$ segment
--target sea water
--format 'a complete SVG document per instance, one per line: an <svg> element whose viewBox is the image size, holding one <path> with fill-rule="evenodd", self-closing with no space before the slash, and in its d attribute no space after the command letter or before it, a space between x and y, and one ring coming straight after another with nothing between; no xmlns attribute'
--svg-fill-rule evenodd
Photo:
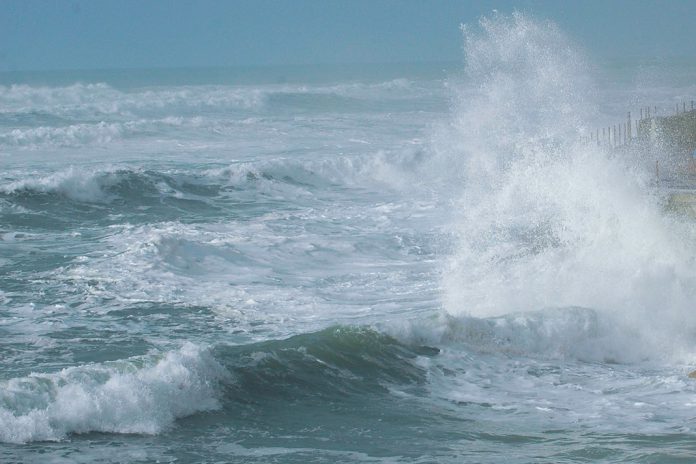
<svg viewBox="0 0 696 464"><path fill-rule="evenodd" d="M692 462L696 457L696 382L686 376L696 365L696 234L692 219L665 209L668 190L654 178L653 160L633 158L584 141L595 129L625 122L627 111L650 105L665 111L694 97L696 68L679 62L597 61L552 24L516 14L492 16L464 29L463 62L444 64L105 71L4 74L0 93L0 462L135 462L513 462Z"/></svg>

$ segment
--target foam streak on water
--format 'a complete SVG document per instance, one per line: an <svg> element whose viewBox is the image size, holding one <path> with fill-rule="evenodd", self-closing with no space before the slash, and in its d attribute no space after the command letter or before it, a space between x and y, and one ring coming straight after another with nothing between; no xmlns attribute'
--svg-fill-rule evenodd
<svg viewBox="0 0 696 464"><path fill-rule="evenodd" d="M0 416L0 462L500 462L647 462L689 460L694 454L695 383L685 376L695 364L696 252L692 219L665 210L665 193L642 163L578 142L599 124L624 115L628 89L654 105L691 92L692 68L677 65L660 81L645 66L631 79L627 70L593 63L557 26L522 14L494 15L464 29L464 66L383 67L364 70L275 68L253 71L172 71L172 75L114 73L3 76L0 88Z"/></svg>

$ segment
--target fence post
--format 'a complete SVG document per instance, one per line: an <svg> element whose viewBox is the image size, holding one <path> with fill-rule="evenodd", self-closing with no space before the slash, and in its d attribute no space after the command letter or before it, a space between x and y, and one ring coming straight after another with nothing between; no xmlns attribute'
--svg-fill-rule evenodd
<svg viewBox="0 0 696 464"><path fill-rule="evenodd" d="M628 138L629 143L632 135L631 130L631 114L629 110L628 114L627 123L627 129L626 133Z"/></svg>

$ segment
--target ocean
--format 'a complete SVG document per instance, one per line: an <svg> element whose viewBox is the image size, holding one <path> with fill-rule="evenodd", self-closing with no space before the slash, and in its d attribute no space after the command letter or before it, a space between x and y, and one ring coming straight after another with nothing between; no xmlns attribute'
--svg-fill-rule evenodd
<svg viewBox="0 0 696 464"><path fill-rule="evenodd" d="M630 157L584 139L647 105L664 115L696 97L696 66L680 60L595 60L554 25L516 14L492 16L464 32L462 63L343 65L238 68L29 72L0 74L0 463L309 463L450 463L693 462L696 458L696 381L687 377L696 366L696 224L694 216L665 207L677 183L681 193L693 190L684 179L655 178L654 157Z"/></svg>

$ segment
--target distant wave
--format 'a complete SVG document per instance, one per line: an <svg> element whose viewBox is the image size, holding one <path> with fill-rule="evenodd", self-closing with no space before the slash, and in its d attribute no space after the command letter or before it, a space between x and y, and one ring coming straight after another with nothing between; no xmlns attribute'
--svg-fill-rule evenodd
<svg viewBox="0 0 696 464"><path fill-rule="evenodd" d="M314 160L286 157L250 162L240 162L220 167L182 170L174 168L160 171L136 169L125 166L107 166L94 169L80 169L72 167L47 174L32 172L5 173L12 176L0 185L0 195L9 201L29 198L38 195L86 203L112 203L119 199L136 205L141 199L150 197L200 200L204 198L227 197L237 192L248 190L271 194L288 194L311 197L313 190L329 186L342 185L360 187L376 182L397 187L407 182L407 168L417 162L417 153L404 152L396 154L377 153L371 156L340 156L328 159Z"/></svg>
<svg viewBox="0 0 696 464"><path fill-rule="evenodd" d="M91 123L82 123L59 126L49 126L39 125L34 127L18 128L6 130L0 130L0 146L7 149L16 148L27 148L31 149L65 147L78 147L88 145L106 145L121 140L139 136L143 137L161 135L167 131L178 130L182 128L197 129L202 127L205 131L203 118L199 117L166 117L159 119L144 119L121 122L108 122L102 121Z"/></svg>
<svg viewBox="0 0 696 464"><path fill-rule="evenodd" d="M145 111L175 110L180 113L187 108L196 109L214 108L245 109L260 109L268 102L268 98L275 96L306 95L329 96L369 100L384 98L412 98L428 94L430 89L417 87L414 82L406 79L397 79L388 81L373 83L358 82L319 86L291 85L282 84L257 86L233 85L191 85L120 90L103 83L77 84L60 87L51 87L22 85L0 86L0 114L17 113L46 112L57 115L110 115L119 114L130 115Z"/></svg>
<svg viewBox="0 0 696 464"><path fill-rule="evenodd" d="M0 86L0 103L2 107L1 113L26 113L40 111L62 116L131 115L146 109L154 110L168 108L174 109L216 107L226 107L246 109L257 107L263 103L264 92L255 88L215 86L185 86L156 89L144 89L129 91L118 90L104 83L88 84L79 83L70 86L58 87L37 87L25 85Z"/></svg>
<svg viewBox="0 0 696 464"><path fill-rule="evenodd" d="M164 194L177 195L170 185L176 183L173 179L164 175L152 172L117 168L110 168L87 171L72 167L41 177L32 176L0 186L0 193L12 198L25 198L37 195L62 197L76 202L97 203L107 203L118 198Z"/></svg>
<svg viewBox="0 0 696 464"><path fill-rule="evenodd" d="M302 168L301 164L295 163L295 170L282 168L283 161L273 169L265 169L252 163L241 163L232 167L208 170L203 172L159 171L135 169L114 166L91 170L72 167L48 175L38 176L30 174L25 178L0 185L0 194L10 199L25 199L39 195L85 203L112 203L118 200L138 205L146 198L153 197L160 199L164 197L176 198L195 197L205 197L223 195L227 190L258 189L269 188L275 184L295 185L300 189L312 185L304 181L318 181L322 177ZM297 178L292 177L293 172Z"/></svg>
<svg viewBox="0 0 696 464"><path fill-rule="evenodd" d="M251 86L237 85L197 85L169 86L120 90L103 83L73 85L60 87L42 87L23 85L0 86L0 150L53 149L62 147L105 146L125 140L177 141L194 139L206 143L217 140L231 141L235 144L248 136L256 140L278 135L278 124L269 125L265 119L288 118L298 120L306 114L321 120L322 115L337 113L376 114L385 109L392 111L422 111L439 98L444 103L441 88L404 79L376 83L352 82L329 85L297 85L275 84Z"/></svg>
<svg viewBox="0 0 696 464"><path fill-rule="evenodd" d="M0 146L9 147L20 147L71 146L77 146L90 143L105 144L121 137L124 129L123 124L99 122L95 124L77 124L61 127L52 127L42 126L25 129L13 129L5 133L0 132Z"/></svg>

